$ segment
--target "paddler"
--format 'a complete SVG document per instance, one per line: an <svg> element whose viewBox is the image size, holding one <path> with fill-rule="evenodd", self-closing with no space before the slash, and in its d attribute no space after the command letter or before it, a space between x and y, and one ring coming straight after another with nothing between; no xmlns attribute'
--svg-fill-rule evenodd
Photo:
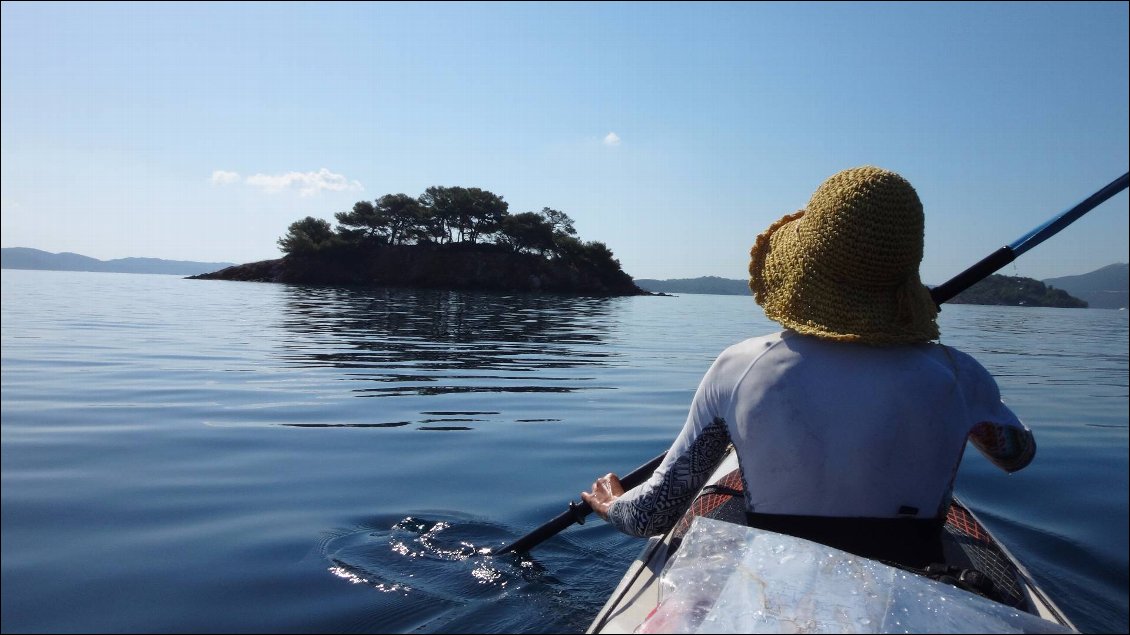
<svg viewBox="0 0 1130 635"><path fill-rule="evenodd" d="M923 207L913 186L898 174L871 165L838 172L819 186L804 209L783 217L758 236L750 252L749 285L759 306L784 330L739 342L721 353L701 380L684 426L660 466L647 482L625 493L615 473L601 477L581 497L618 530L636 536L660 535L681 517L730 444L734 444L740 464L748 523L752 526L806 538L862 556L919 568L942 560L940 537L957 469L968 440L995 464L1010 473L1029 465L1036 448L1032 433L1003 402L991 374L971 356L938 341L937 308L919 277L924 231Z"/></svg>

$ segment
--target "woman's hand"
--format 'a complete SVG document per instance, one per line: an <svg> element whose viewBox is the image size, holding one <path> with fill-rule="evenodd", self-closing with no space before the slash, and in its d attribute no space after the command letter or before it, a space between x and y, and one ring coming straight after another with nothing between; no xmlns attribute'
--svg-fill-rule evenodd
<svg viewBox="0 0 1130 635"><path fill-rule="evenodd" d="M609 508L624 493L624 489L618 477L613 472L597 479L593 484L591 493L587 492L581 492L582 500L590 505L593 511L603 519L607 521Z"/></svg>

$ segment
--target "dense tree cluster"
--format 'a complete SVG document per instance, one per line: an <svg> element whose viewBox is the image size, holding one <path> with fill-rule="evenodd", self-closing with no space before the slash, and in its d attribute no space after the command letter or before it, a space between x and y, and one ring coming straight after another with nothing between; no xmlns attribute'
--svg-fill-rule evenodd
<svg viewBox="0 0 1130 635"><path fill-rule="evenodd" d="M334 246L378 247L382 245L494 244L516 252L530 253L588 264L600 269L619 269L620 265L606 245L600 242L583 242L577 239L573 221L566 213L546 207L539 212L508 213L508 204L503 197L479 188L432 186L416 199L403 193L385 195L373 201L358 201L351 210L334 214L338 224L336 230L325 220L308 217L291 224L286 235L277 240L280 249L287 254L311 254Z"/></svg>

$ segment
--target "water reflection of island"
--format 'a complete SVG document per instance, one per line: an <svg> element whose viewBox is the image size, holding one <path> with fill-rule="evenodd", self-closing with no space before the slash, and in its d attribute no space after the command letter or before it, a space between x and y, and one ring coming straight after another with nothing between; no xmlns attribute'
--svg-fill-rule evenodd
<svg viewBox="0 0 1130 635"><path fill-rule="evenodd" d="M358 383L350 390L354 396L369 398L403 397L421 399L420 419L363 423L291 423L291 427L347 427L390 428L422 423L417 429L438 430L472 429L470 425L500 414L496 409L443 409L432 397L479 393L565 393L612 388L596 384L595 367L610 365L617 354L609 350L605 341L612 326L611 307L619 298L540 295L514 295L428 290L290 286L284 288L286 311L280 325L290 334L278 355L287 364L308 368L343 369L339 379ZM512 421L530 423L557 421L552 417L526 417Z"/></svg>

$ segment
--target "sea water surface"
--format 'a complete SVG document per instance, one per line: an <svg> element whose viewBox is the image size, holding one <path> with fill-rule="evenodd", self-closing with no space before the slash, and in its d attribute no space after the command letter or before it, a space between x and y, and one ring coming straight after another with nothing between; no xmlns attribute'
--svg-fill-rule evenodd
<svg viewBox="0 0 1130 635"><path fill-rule="evenodd" d="M709 296L602 298L313 287L182 279L170 276L3 270L2 277L2 631L7 632L321 632L582 632L644 542L616 533L598 519L565 531L525 556L488 554L555 515L605 471L627 472L665 449L679 430L698 382L718 351L739 340L777 330L748 296ZM1006 476L973 451L967 452L956 489L1083 631L1126 632L1128 617L1128 324L1126 311L947 306L940 317L944 342L972 353L997 377L1006 401L1036 433L1040 451L1029 469Z"/></svg>

